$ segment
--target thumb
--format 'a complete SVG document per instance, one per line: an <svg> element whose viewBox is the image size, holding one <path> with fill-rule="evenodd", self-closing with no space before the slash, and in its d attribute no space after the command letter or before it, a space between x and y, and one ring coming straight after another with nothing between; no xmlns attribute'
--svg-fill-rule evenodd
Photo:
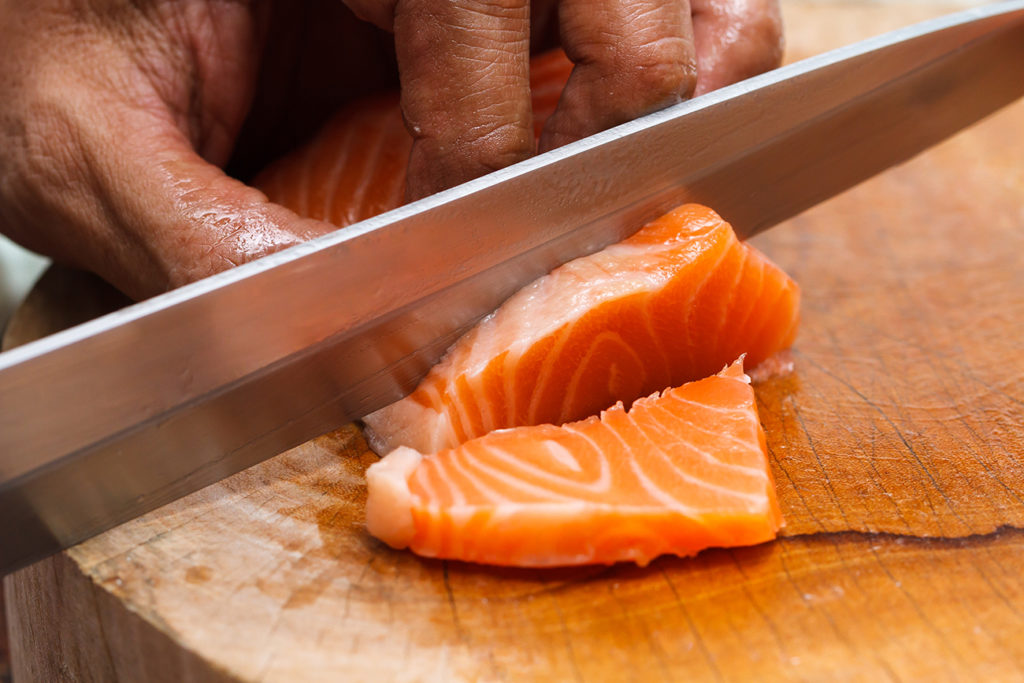
<svg viewBox="0 0 1024 683"><path fill-rule="evenodd" d="M303 218L283 206L273 203L260 191L226 175L221 169L203 160L176 130L169 130L149 143L150 148L132 149L123 161L124 172L112 177L121 205L121 222L126 235L143 250L153 267L138 268L131 264L113 277L124 278L124 286L140 293L154 293L188 283L333 231L336 227L327 223Z"/></svg>
<svg viewBox="0 0 1024 683"><path fill-rule="evenodd" d="M152 296L334 230L333 225L300 217L201 158L169 116L140 107L96 102L86 94L82 99L61 97L44 116L30 119L34 128L19 138L14 167L1 174L11 182L0 183L0 222L10 234L28 247L66 263L94 272L136 300Z"/></svg>
<svg viewBox="0 0 1024 683"><path fill-rule="evenodd" d="M140 252L133 260L115 264L110 273L99 273L131 295L149 295L177 287L337 229L324 222L304 219L283 206L270 202L262 192L226 175L221 169L203 160L176 126L164 125L148 136L138 135L135 143L120 150L119 157L103 174L104 192L116 199L114 218L124 237Z"/></svg>

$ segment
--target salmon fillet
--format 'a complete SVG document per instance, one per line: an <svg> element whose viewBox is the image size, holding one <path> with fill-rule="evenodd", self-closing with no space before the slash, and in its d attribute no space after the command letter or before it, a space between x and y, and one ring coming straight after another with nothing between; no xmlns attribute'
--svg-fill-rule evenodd
<svg viewBox="0 0 1024 683"><path fill-rule="evenodd" d="M703 549L756 544L773 539L782 522L767 459L764 434L758 419L753 391L739 361L713 376L635 401L628 413L620 403L596 416L560 427L543 425L497 431L430 456L402 446L368 469L367 527L370 533L395 548L409 548L420 555L500 565L553 566L633 561L642 566L661 554L692 555Z"/></svg>
<svg viewBox="0 0 1024 683"><path fill-rule="evenodd" d="M252 184L264 192L271 201L281 204L304 217L325 221L343 227L398 207L404 202L406 169L413 141L406 129L399 105L399 93L387 93L357 101L341 109L318 133L310 143L269 166L254 179ZM531 87L535 133L538 138L543 125L554 112L573 65L561 50L553 50L531 59Z"/></svg>
<svg viewBox="0 0 1024 683"><path fill-rule="evenodd" d="M744 353L751 367L793 343L798 324L799 288L787 275L754 248L739 241L728 224L707 207L691 204L678 208L641 229L637 234L598 253L569 262L524 288L460 339L409 396L364 418L371 447L381 455L403 445L427 453L449 448L497 429L548 423L560 424L590 416L618 401L628 402L658 390L710 375Z"/></svg>
<svg viewBox="0 0 1024 683"><path fill-rule="evenodd" d="M737 241L730 226L708 208L688 204L651 223L626 241L561 267L518 293L461 339L410 396L365 418L367 438L378 453L390 453L368 470L367 524L370 532L396 548L408 547L423 555L503 565L546 566L634 561L641 565L662 554L690 555L706 547L748 545L773 539L781 523L749 380L738 363L715 375L656 395L651 392L705 377L742 354L754 365L791 344L797 329L799 291L795 283L754 249ZM342 227L397 207L404 201L404 181L412 140L404 126L397 93L358 101L340 111L308 145L269 167L253 182L273 200L303 215ZM530 61L535 135L553 112L573 65L558 50Z"/></svg>

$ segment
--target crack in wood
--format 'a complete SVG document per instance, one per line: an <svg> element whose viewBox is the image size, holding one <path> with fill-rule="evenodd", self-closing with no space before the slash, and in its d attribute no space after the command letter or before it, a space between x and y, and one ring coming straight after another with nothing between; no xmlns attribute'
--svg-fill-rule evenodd
<svg viewBox="0 0 1024 683"><path fill-rule="evenodd" d="M946 535L904 534L892 532L849 529L838 531L828 531L806 532L780 535L774 542L785 541L791 539L826 539L832 537L856 537L867 539L892 540L940 544L949 543L963 546L969 544L1018 536L1024 539L1024 526L1005 524L997 527L990 532L972 533L961 535Z"/></svg>

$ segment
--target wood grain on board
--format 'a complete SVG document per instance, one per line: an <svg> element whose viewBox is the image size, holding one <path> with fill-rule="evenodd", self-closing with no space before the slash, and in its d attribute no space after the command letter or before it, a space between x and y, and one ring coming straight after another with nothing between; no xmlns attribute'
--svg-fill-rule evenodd
<svg viewBox="0 0 1024 683"><path fill-rule="evenodd" d="M838 679L1024 679L1024 383L1024 107L1022 102L919 157L759 237L756 243L803 285L804 323L794 351L795 372L755 387L787 525L784 539L755 548L706 552L693 559L662 558L643 569L627 566L550 570L499 570L423 559L385 548L363 531L364 470L374 459L356 427L347 426L6 578L15 674L22 680L58 680L70 672L84 680L514 680ZM937 4L809 4L785 2L791 59L949 10ZM46 315L59 319L59 287L53 287Z"/></svg>
<svg viewBox="0 0 1024 683"><path fill-rule="evenodd" d="M0 586L0 683L10 683L10 652L6 621L6 611L4 606L3 591Z"/></svg>

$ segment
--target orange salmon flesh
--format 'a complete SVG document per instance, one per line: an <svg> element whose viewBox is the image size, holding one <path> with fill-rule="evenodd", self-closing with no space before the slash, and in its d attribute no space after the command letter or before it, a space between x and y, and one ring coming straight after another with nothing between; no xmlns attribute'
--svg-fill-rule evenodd
<svg viewBox="0 0 1024 683"><path fill-rule="evenodd" d="M457 342L411 395L365 418L367 440L384 458L368 470L368 531L396 548L409 548L422 555L502 565L545 566L632 561L642 565L661 554L690 555L704 548L754 544L773 539L781 523L752 390L739 362L712 374L741 356L752 369L792 344L798 327L800 293L796 283L758 251L738 240L730 226L706 206L685 205L650 223L625 241L564 265L520 291ZM345 107L304 147L268 167L253 181L268 197L302 215L343 227L402 205L412 139L404 126L397 93L374 96ZM557 50L531 60L531 82L536 136L554 111L573 64Z"/></svg>
<svg viewBox="0 0 1024 683"><path fill-rule="evenodd" d="M364 418L370 445L381 455L403 445L427 453L449 448L497 429L548 423L559 424L593 415L618 401L629 402L658 390L708 376L745 353L751 367L792 344L798 325L799 289L789 277L755 249L739 241L728 224L705 206L684 205L642 228L637 234L598 253L571 261L524 288L462 338L409 396Z"/></svg>
<svg viewBox="0 0 1024 683"><path fill-rule="evenodd" d="M497 431L432 455L402 446L368 469L367 527L371 533L395 548L408 548L421 555L499 565L554 566L633 561L642 566L661 554L692 555L705 548L750 545L773 539L782 523L751 386L739 362L713 376L636 401L628 412L619 404L594 417L562 426L540 425Z"/></svg>

